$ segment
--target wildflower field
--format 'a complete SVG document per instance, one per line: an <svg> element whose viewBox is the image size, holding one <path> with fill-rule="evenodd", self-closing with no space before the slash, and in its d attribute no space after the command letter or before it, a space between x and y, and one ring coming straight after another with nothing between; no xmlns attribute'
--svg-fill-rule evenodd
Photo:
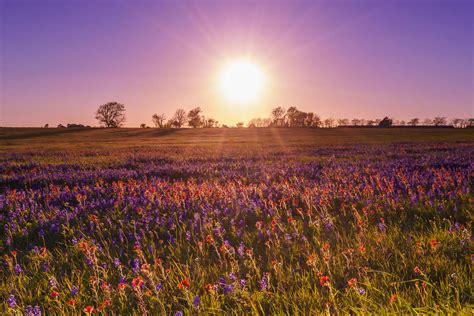
<svg viewBox="0 0 474 316"><path fill-rule="evenodd" d="M474 307L472 275L474 252L472 240L473 206L474 139L472 133L457 141L428 139L397 142L395 136L373 142L363 141L316 144L309 141L314 136L302 135L303 142L285 142L285 134L251 143L246 136L241 141L175 144L170 141L157 146L142 146L138 143L116 146L111 139L94 146L54 144L56 136L2 138L0 202L1 236L0 315L67 315L92 314L115 315L277 314L418 313L470 313Z"/></svg>

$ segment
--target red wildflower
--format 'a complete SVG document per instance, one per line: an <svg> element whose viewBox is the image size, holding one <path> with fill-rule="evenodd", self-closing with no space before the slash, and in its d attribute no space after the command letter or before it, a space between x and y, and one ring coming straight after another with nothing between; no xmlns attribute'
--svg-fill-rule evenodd
<svg viewBox="0 0 474 316"><path fill-rule="evenodd" d="M417 266L413 269L414 273L421 274L422 273L421 269Z"/></svg>
<svg viewBox="0 0 474 316"><path fill-rule="evenodd" d="M47 253L47 249L45 247L41 247L40 250L40 256L44 258L45 256L46 258Z"/></svg>
<svg viewBox="0 0 474 316"><path fill-rule="evenodd" d="M150 268L150 264L143 264L141 267L141 271L144 273L148 273Z"/></svg>
<svg viewBox="0 0 474 316"><path fill-rule="evenodd" d="M101 305L96 309L98 310L102 310L106 307L110 305L111 305L111 301L109 299L105 299Z"/></svg>
<svg viewBox="0 0 474 316"><path fill-rule="evenodd" d="M390 302L396 302L397 300L397 294L392 294L390 298Z"/></svg>
<svg viewBox="0 0 474 316"><path fill-rule="evenodd" d="M103 281L101 285L101 288L104 290L108 290L110 286L106 281Z"/></svg>
<svg viewBox="0 0 474 316"><path fill-rule="evenodd" d="M209 283L205 285L204 288L209 291L213 291L214 287L212 284Z"/></svg>
<svg viewBox="0 0 474 316"><path fill-rule="evenodd" d="M72 298L66 303L71 306L74 306L78 303L73 299Z"/></svg>
<svg viewBox="0 0 474 316"><path fill-rule="evenodd" d="M93 313L94 311L94 307L92 306L87 306L82 310L86 313Z"/></svg>
<svg viewBox="0 0 474 316"><path fill-rule="evenodd" d="M190 282L186 279L183 279L178 285L178 286L181 290L183 287L188 287L190 286Z"/></svg>
<svg viewBox="0 0 474 316"><path fill-rule="evenodd" d="M351 287L356 286L358 281L357 282L357 278L352 278L348 280L348 286Z"/></svg>
<svg viewBox="0 0 474 316"><path fill-rule="evenodd" d="M214 239L213 238L210 234L206 236L206 240L209 244L213 244L214 243Z"/></svg>
<svg viewBox="0 0 474 316"><path fill-rule="evenodd" d="M324 252L328 251L330 247L330 244L326 242L326 244L325 242L321 248L321 251Z"/></svg>
<svg viewBox="0 0 474 316"><path fill-rule="evenodd" d="M124 283L119 283L118 286L119 291L120 290L124 290L125 289L127 285Z"/></svg>
<svg viewBox="0 0 474 316"><path fill-rule="evenodd" d="M132 286L136 288L137 287L141 286L143 284L143 280L139 277L134 277L136 278L133 278L132 282Z"/></svg>
<svg viewBox="0 0 474 316"><path fill-rule="evenodd" d="M329 286L329 277L327 276L321 276L319 282L320 280L320 285L323 286Z"/></svg>
<svg viewBox="0 0 474 316"><path fill-rule="evenodd" d="M289 223L292 223L293 221L293 219L290 215L287 219L288 224Z"/></svg>
<svg viewBox="0 0 474 316"><path fill-rule="evenodd" d="M55 298L59 296L61 294L59 292L55 291L53 291L50 295L51 298Z"/></svg>
<svg viewBox="0 0 474 316"><path fill-rule="evenodd" d="M433 240L430 240L430 244L431 248L434 248L432 249L436 248L436 246L440 243L435 239L431 239Z"/></svg>
<svg viewBox="0 0 474 316"><path fill-rule="evenodd" d="M390 296L390 302L392 302L393 303L397 301L397 294L392 294L392 296Z"/></svg>
<svg viewBox="0 0 474 316"><path fill-rule="evenodd" d="M277 223L276 218L275 220L274 218L271 222L271 227L273 231L276 227L277 225Z"/></svg>

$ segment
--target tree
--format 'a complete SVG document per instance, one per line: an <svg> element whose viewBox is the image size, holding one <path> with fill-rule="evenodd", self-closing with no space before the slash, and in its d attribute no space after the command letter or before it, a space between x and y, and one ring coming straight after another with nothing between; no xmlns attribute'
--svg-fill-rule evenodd
<svg viewBox="0 0 474 316"><path fill-rule="evenodd" d="M155 127L162 128L164 127L166 118L165 115L166 114L153 114L152 118L153 124L154 122Z"/></svg>
<svg viewBox="0 0 474 316"><path fill-rule="evenodd" d="M328 118L324 120L324 127L328 128L332 128L334 125L335 124L335 120L332 118Z"/></svg>
<svg viewBox="0 0 474 316"><path fill-rule="evenodd" d="M49 124L48 123L44 125L44 128L49 128Z"/></svg>
<svg viewBox="0 0 474 316"><path fill-rule="evenodd" d="M378 125L378 124L375 120L371 119L367 120L367 126L371 126Z"/></svg>
<svg viewBox="0 0 474 316"><path fill-rule="evenodd" d="M427 125L429 126L433 124L433 121L431 119L427 118L423 120L423 125Z"/></svg>
<svg viewBox="0 0 474 316"><path fill-rule="evenodd" d="M415 118L411 119L408 123L408 125L413 126L415 126L419 124L419 118Z"/></svg>
<svg viewBox="0 0 474 316"><path fill-rule="evenodd" d="M140 126L140 128L146 128L146 124L145 123L141 123Z"/></svg>
<svg viewBox="0 0 474 316"><path fill-rule="evenodd" d="M244 124L243 122L239 122L236 124L237 128L243 128Z"/></svg>
<svg viewBox="0 0 474 316"><path fill-rule="evenodd" d="M349 125L349 119L338 119L337 122L338 126L345 126Z"/></svg>
<svg viewBox="0 0 474 316"><path fill-rule="evenodd" d="M125 121L125 107L123 104L115 102L110 102L100 106L97 111L95 117L99 122L102 125L109 128L117 128L122 126Z"/></svg>
<svg viewBox="0 0 474 316"><path fill-rule="evenodd" d="M393 120L387 117L384 117L380 122L378 125L378 126L383 127L388 127L392 126Z"/></svg>
<svg viewBox="0 0 474 316"><path fill-rule="evenodd" d="M309 126L316 127L321 127L322 125L322 121L320 116L316 114L310 113L308 113L308 115L312 116L311 122Z"/></svg>
<svg viewBox="0 0 474 316"><path fill-rule="evenodd" d="M63 124L59 124L58 126L57 124L57 128L66 128Z"/></svg>
<svg viewBox="0 0 474 316"><path fill-rule="evenodd" d="M433 125L436 126L443 126L447 124L447 122L446 117L435 117L433 120Z"/></svg>
<svg viewBox="0 0 474 316"><path fill-rule="evenodd" d="M197 107L191 110L190 110L187 116L188 118L188 125L193 127L194 128L200 127L203 123L203 119L201 115L202 111L200 108L201 107Z"/></svg>
<svg viewBox="0 0 474 316"><path fill-rule="evenodd" d="M354 126L356 126L360 125L361 121L360 119L355 118L351 120L351 124Z"/></svg>
<svg viewBox="0 0 474 316"><path fill-rule="evenodd" d="M185 124L187 116L186 113L186 111L182 109L177 109L172 119L172 123L171 125L177 128L181 128Z"/></svg>
<svg viewBox="0 0 474 316"><path fill-rule="evenodd" d="M453 118L451 122L452 122L453 127L458 127L462 128L463 126L463 120L458 118Z"/></svg>
<svg viewBox="0 0 474 316"><path fill-rule="evenodd" d="M208 128L217 127L218 121L212 118L208 118L204 120L204 127Z"/></svg>
<svg viewBox="0 0 474 316"><path fill-rule="evenodd" d="M272 124L275 126L283 126L284 124L285 109L284 108L279 106L279 107L274 108L271 113L272 115Z"/></svg>

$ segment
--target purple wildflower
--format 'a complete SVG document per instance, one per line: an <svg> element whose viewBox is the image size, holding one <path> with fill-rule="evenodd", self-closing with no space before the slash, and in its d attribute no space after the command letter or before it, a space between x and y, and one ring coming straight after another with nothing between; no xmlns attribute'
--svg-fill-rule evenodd
<svg viewBox="0 0 474 316"><path fill-rule="evenodd" d="M193 299L193 304L195 308L199 308L200 304L200 298L199 296L195 296Z"/></svg>
<svg viewBox="0 0 474 316"><path fill-rule="evenodd" d="M72 286L70 293L70 296L75 296L78 292L78 288L76 286Z"/></svg>
<svg viewBox="0 0 474 316"><path fill-rule="evenodd" d="M15 296L12 293L7 300L8 306L13 309L14 308L18 305L17 304Z"/></svg>
<svg viewBox="0 0 474 316"><path fill-rule="evenodd" d="M57 286L57 282L55 278L53 277L51 277L48 283L51 288L53 288Z"/></svg>
<svg viewBox="0 0 474 316"><path fill-rule="evenodd" d="M22 273L23 270L22 269L20 265L18 264L16 264L14 268L15 273L18 274Z"/></svg>

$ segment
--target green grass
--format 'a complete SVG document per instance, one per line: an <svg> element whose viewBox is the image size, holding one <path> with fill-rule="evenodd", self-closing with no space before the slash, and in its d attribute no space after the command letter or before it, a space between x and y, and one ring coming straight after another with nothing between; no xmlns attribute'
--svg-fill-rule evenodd
<svg viewBox="0 0 474 316"><path fill-rule="evenodd" d="M340 128L328 129L298 128L228 129L140 129L132 128L110 129L84 129L0 128L0 150L9 151L26 149L37 150L58 150L66 148L121 148L141 146L189 146L193 145L206 146L221 146L230 144L234 146L243 145L271 145L283 148L294 145L323 145L357 143L427 142L459 142L474 141L474 129L401 128Z"/></svg>

